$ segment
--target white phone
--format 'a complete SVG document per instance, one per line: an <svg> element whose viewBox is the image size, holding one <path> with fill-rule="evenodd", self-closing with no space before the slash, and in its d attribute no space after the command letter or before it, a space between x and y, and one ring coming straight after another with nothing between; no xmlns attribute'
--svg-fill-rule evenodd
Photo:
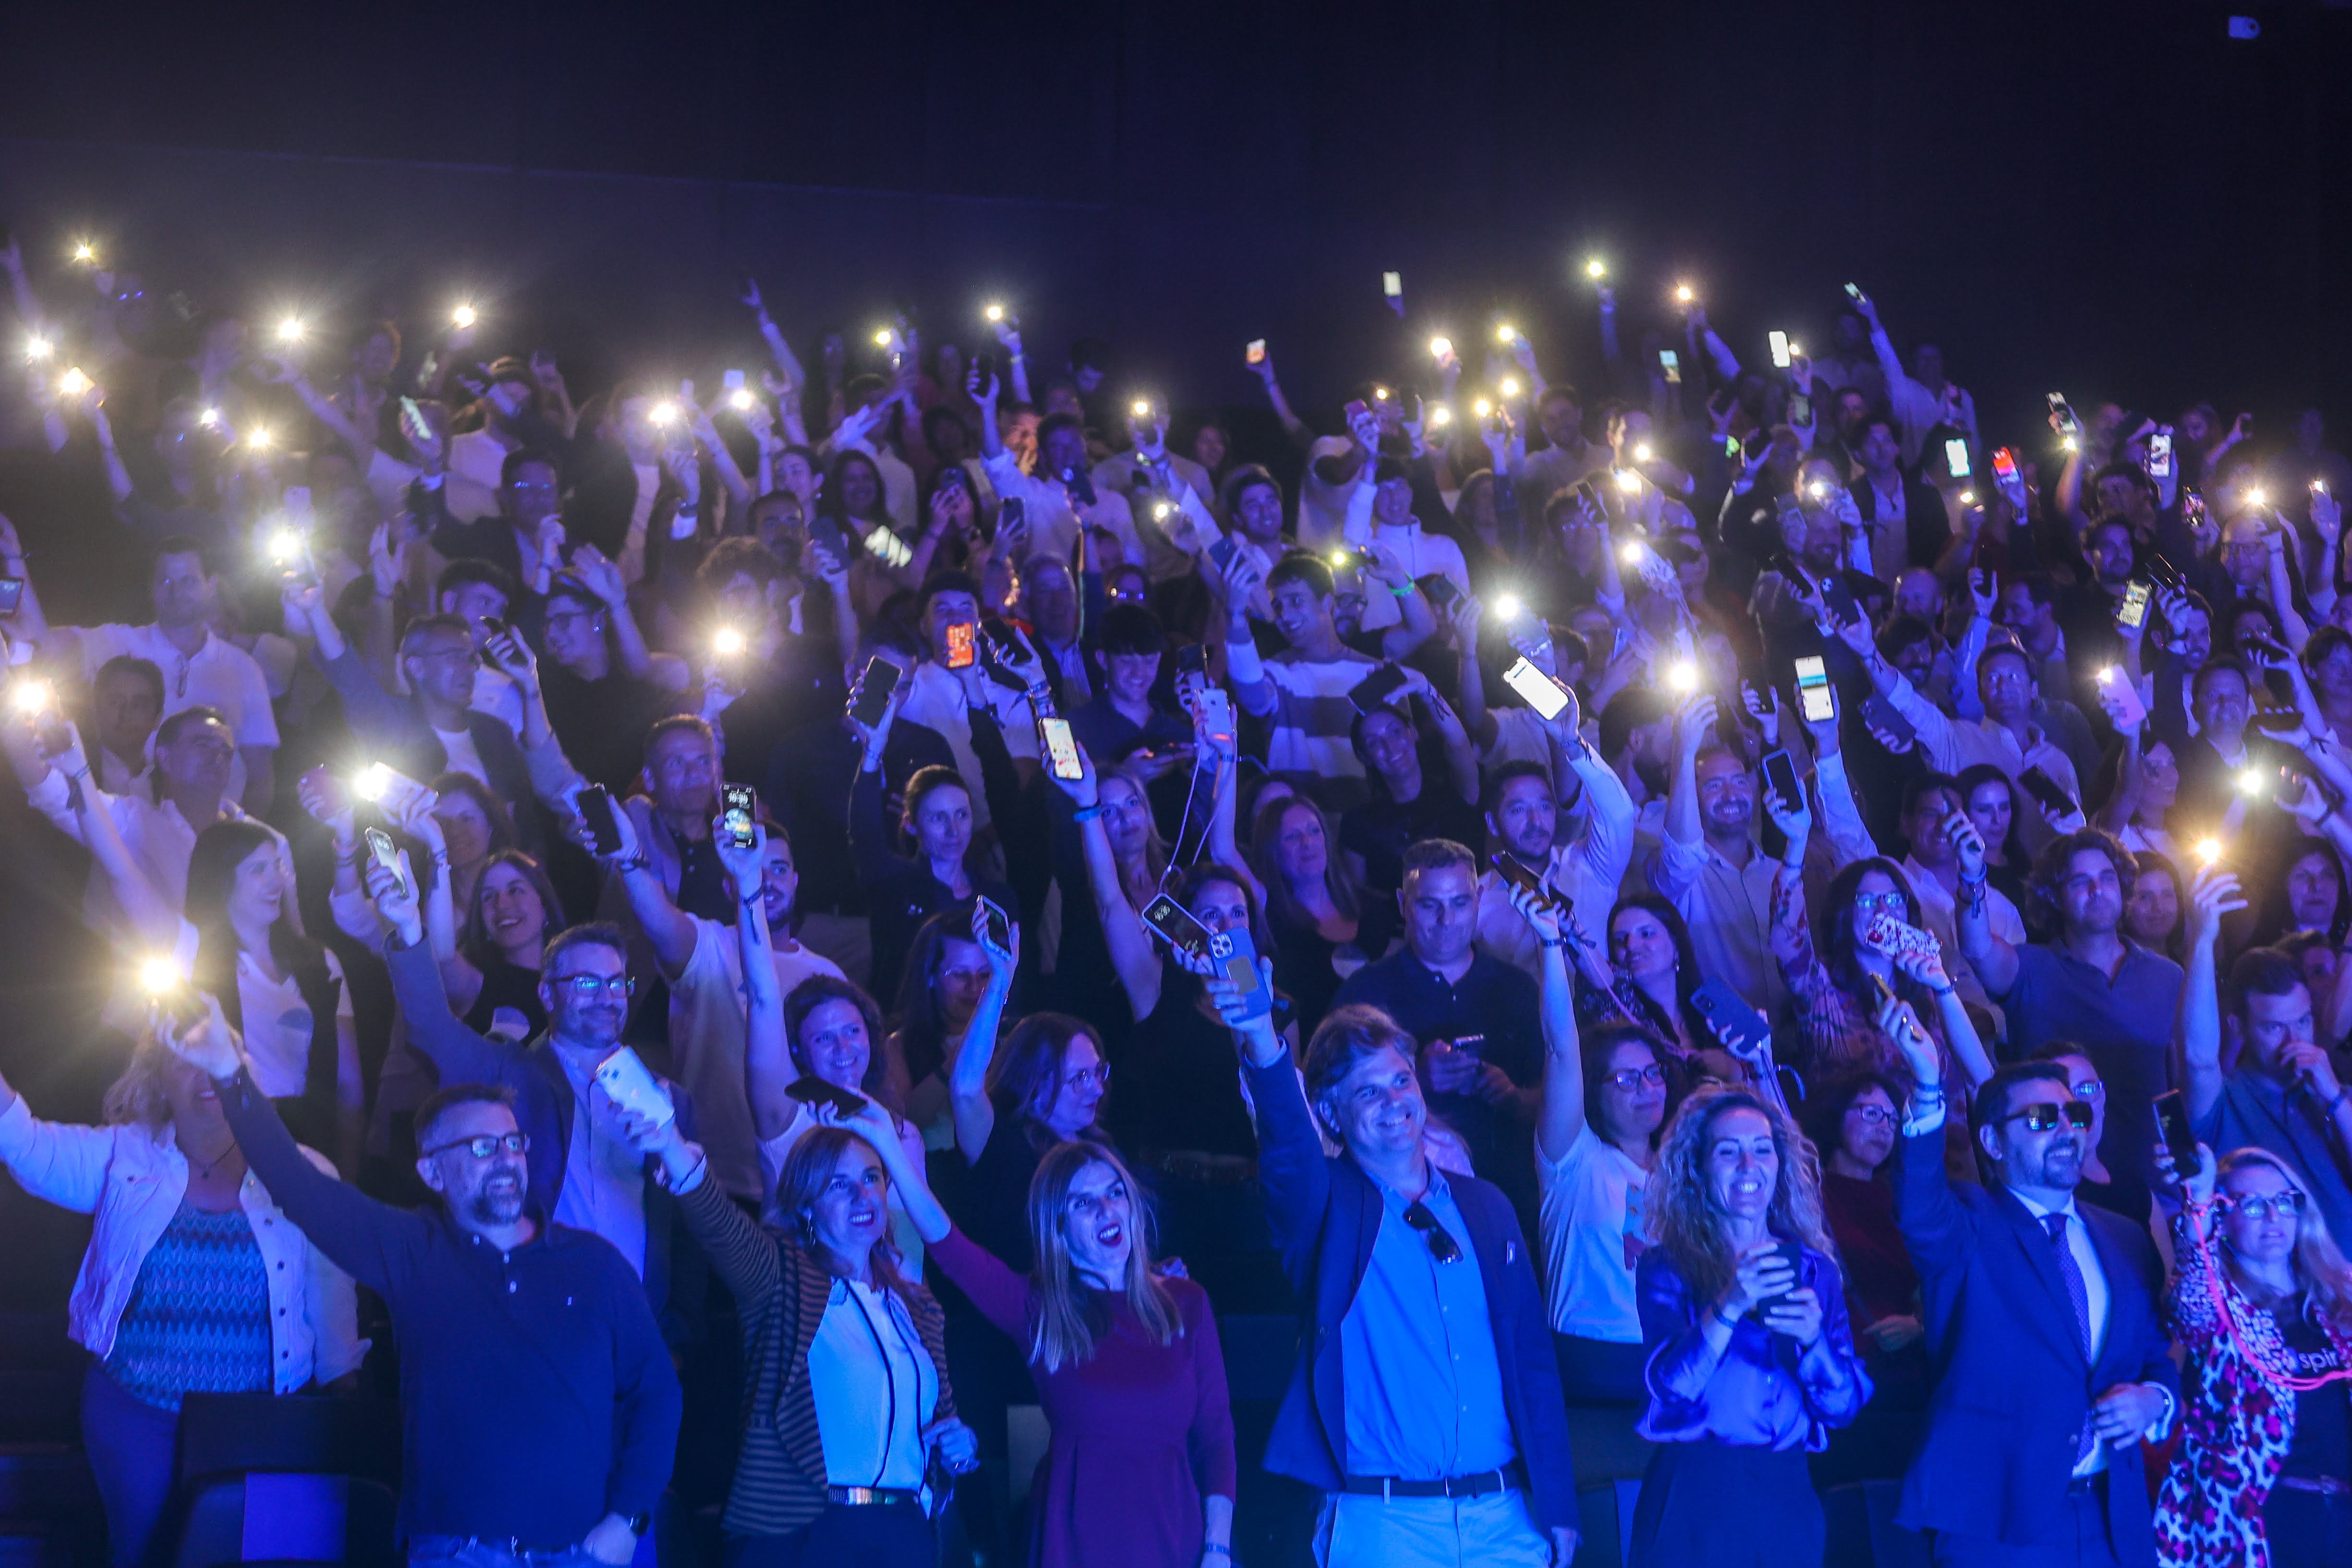
<svg viewBox="0 0 2352 1568"><path fill-rule="evenodd" d="M1768 336L1773 365L1777 368L1785 369L1790 368L1791 361L1788 337L1784 331L1775 330L1769 332Z"/></svg>
<svg viewBox="0 0 2352 1568"><path fill-rule="evenodd" d="M1505 683L1547 721L1556 718L1569 704L1570 697L1551 677L1523 657L1504 671Z"/></svg>
<svg viewBox="0 0 2352 1568"><path fill-rule="evenodd" d="M604 1059L594 1068L594 1079L617 1107L639 1114L660 1125L667 1125L675 1119L675 1108L669 1097L632 1048L624 1046Z"/></svg>
<svg viewBox="0 0 2352 1568"><path fill-rule="evenodd" d="M1801 713L1807 722L1825 722L1836 717L1833 690L1829 680L1823 658L1819 657L1799 657L1794 662Z"/></svg>

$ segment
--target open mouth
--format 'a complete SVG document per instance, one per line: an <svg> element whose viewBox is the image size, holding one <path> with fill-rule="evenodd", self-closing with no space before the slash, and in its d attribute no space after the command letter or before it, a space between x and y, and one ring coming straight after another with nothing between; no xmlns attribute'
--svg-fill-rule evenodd
<svg viewBox="0 0 2352 1568"><path fill-rule="evenodd" d="M1123 1224L1113 1222L1099 1228L1097 1233L1097 1241L1105 1247L1116 1247L1121 1244L1125 1237Z"/></svg>

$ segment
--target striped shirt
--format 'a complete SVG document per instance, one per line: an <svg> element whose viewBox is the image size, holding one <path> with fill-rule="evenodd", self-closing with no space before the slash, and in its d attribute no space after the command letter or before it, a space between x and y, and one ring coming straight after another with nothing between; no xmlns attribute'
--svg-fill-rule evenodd
<svg viewBox="0 0 2352 1568"><path fill-rule="evenodd" d="M680 1212L737 1302L743 1338L744 1393L740 1451L722 1522L730 1535L776 1536L802 1529L826 1507L828 1478L809 1357L833 1292L834 1279L806 1249L757 1225L726 1195L719 1184L704 1178L677 1196ZM943 1314L934 1298L919 1284L911 1284L908 1312L939 1376L937 1404L922 1419L924 1425L955 1415L947 1376Z"/></svg>
<svg viewBox="0 0 2352 1568"><path fill-rule="evenodd" d="M1295 650L1286 650L1264 661L1265 678L1276 693L1276 706L1268 720L1267 767L1271 773L1364 778L1365 766L1354 752L1351 737L1356 710L1348 694L1379 668L1376 661L1351 650L1330 661L1305 659Z"/></svg>

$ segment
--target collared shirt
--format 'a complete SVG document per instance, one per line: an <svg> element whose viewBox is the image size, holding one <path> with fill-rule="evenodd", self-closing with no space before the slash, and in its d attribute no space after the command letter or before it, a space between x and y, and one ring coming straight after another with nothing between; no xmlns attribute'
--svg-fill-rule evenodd
<svg viewBox="0 0 2352 1568"><path fill-rule="evenodd" d="M2011 1045L2008 1059L2024 1059L2053 1040L2077 1042L2086 1049L2106 1087L2107 1118L2100 1151L2106 1165L2147 1182L2155 1179L2153 1099L2169 1085L2169 1057L2184 972L2178 963L2130 942L2114 976L2052 945L2035 943L2017 948L2017 977L2007 993L1994 996L2008 1019Z"/></svg>
<svg viewBox="0 0 2352 1568"><path fill-rule="evenodd" d="M895 1291L836 1278L807 1356L808 1372L829 1484L911 1489L923 1485L927 1453L920 1431L940 1394L939 1373Z"/></svg>
<svg viewBox="0 0 2352 1568"><path fill-rule="evenodd" d="M906 694L898 714L903 721L936 731L947 742L969 793L974 832L989 826L992 819L988 805L982 767L972 746L969 696L959 675L927 658L903 682ZM1009 703L1002 711L1001 730L1007 751L1013 758L1034 760L1038 756L1035 731L1027 697L1006 694Z"/></svg>
<svg viewBox="0 0 2352 1568"><path fill-rule="evenodd" d="M265 674L253 656L207 630L205 640L194 654L184 655L158 625L108 624L79 629L84 680L94 680L98 669L113 658L125 655L149 659L162 671L164 681L164 718L195 706L210 706L219 710L238 747L277 747L280 740Z"/></svg>
<svg viewBox="0 0 2352 1568"><path fill-rule="evenodd" d="M2049 1207L2012 1187L2009 1193L2041 1223L2055 1213L2066 1215L2064 1241L2084 1281L2090 1331L2087 1357L2095 1365L2105 1340L2110 1310L2110 1290L2095 1247L2071 1195L2062 1207ZM2077 1476L2094 1474L2106 1468L2108 1444L2094 1441L2088 1453L2075 1465L2073 1473Z"/></svg>
<svg viewBox="0 0 2352 1568"><path fill-rule="evenodd" d="M2266 1149L2303 1173L2303 1181L2334 1235L2352 1234L2352 1193L2341 1173L2333 1118L2320 1097L2300 1087L2288 1089L2245 1064L2226 1078L2220 1099L2194 1126L2198 1138L2218 1151L2252 1146Z"/></svg>
<svg viewBox="0 0 2352 1568"><path fill-rule="evenodd" d="M1906 679L1897 678L1889 700L1916 730L1920 742L1937 771L1957 775L1971 766L1987 763L1999 768L2014 783L2030 767L2037 767L2079 803L2083 797L2077 773L2068 754L2053 742L2041 725L2029 721L2023 743L2004 725L1990 718L1971 721L1955 720L1920 696ZM2018 827L2029 851L2035 854L2053 835L2038 812L2021 812Z"/></svg>
<svg viewBox="0 0 2352 1568"><path fill-rule="evenodd" d="M1345 1466L1350 1475L1426 1480L1501 1469L1517 1458L1481 1270L1472 1237L1443 1173L1432 1165L1423 1202L1460 1249L1459 1258L1442 1264L1403 1215L1411 1205L1402 1194L1377 1183L1383 1206L1370 1260L1340 1329L1345 1411Z"/></svg>
<svg viewBox="0 0 2352 1568"><path fill-rule="evenodd" d="M1721 979L1770 1017L1777 1017L1789 993L1769 943L1776 879L1780 862L1752 845L1745 866L1737 865L1704 838L1686 845L1668 835L1662 838L1649 874L1654 889L1673 902L1688 928L1702 975Z"/></svg>
<svg viewBox="0 0 2352 1568"><path fill-rule="evenodd" d="M600 1236L611 1243L642 1279L646 1263L646 1177L643 1160L621 1133L616 1107L593 1078L593 1068L566 1050L550 1045L574 1094L574 1107L563 1179L553 1216L558 1224Z"/></svg>

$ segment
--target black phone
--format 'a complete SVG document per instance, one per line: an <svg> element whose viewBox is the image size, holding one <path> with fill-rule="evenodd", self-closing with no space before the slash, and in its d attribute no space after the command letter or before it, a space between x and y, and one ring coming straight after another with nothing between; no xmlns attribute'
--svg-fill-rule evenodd
<svg viewBox="0 0 2352 1568"><path fill-rule="evenodd" d="M1072 466L1062 468L1057 478L1077 501L1088 506L1096 505L1097 497L1089 474L1083 467Z"/></svg>
<svg viewBox="0 0 2352 1568"><path fill-rule="evenodd" d="M15 616L20 607L26 582L23 578L0 576L0 616Z"/></svg>
<svg viewBox="0 0 2352 1568"><path fill-rule="evenodd" d="M1450 578L1440 573L1430 573L1414 580L1433 610L1441 614L1448 613L1452 605L1459 595L1459 590Z"/></svg>
<svg viewBox="0 0 2352 1568"><path fill-rule="evenodd" d="M721 819L733 848L749 849L755 844L757 814L753 789L748 785L730 784L721 788Z"/></svg>
<svg viewBox="0 0 2352 1568"><path fill-rule="evenodd" d="M1822 597L1839 625L1864 618L1860 604L1843 572L1840 571L1830 575L1822 585Z"/></svg>
<svg viewBox="0 0 2352 1568"><path fill-rule="evenodd" d="M988 939L998 949L1008 952L1012 951L1012 923L1006 911L992 900L984 896L979 896L976 900L978 907L983 912Z"/></svg>
<svg viewBox="0 0 2352 1568"><path fill-rule="evenodd" d="M1210 940L1212 933L1177 900L1164 892L1154 897L1142 910L1140 917L1147 926L1172 947L1204 961L1210 957Z"/></svg>
<svg viewBox="0 0 2352 1568"><path fill-rule="evenodd" d="M601 785L590 785L581 790L576 797L577 810L592 834L594 854L605 856L618 853L622 844L616 808L609 790Z"/></svg>
<svg viewBox="0 0 2352 1568"><path fill-rule="evenodd" d="M854 559L846 536L839 521L830 515L821 515L807 521L805 531L810 543L824 546L845 569Z"/></svg>
<svg viewBox="0 0 2352 1568"><path fill-rule="evenodd" d="M994 526L1000 534L1008 528L1025 522L1025 503L1022 497L1007 496L1000 500Z"/></svg>
<svg viewBox="0 0 2352 1568"><path fill-rule="evenodd" d="M2147 563L2147 575L2155 585L2176 591L2184 590L2187 585L2182 574L2169 561L2160 554L2151 554Z"/></svg>
<svg viewBox="0 0 2352 1568"><path fill-rule="evenodd" d="M1791 390L1787 396L1787 421L1795 426L1810 426L1813 421L1812 399L1807 393Z"/></svg>
<svg viewBox="0 0 2352 1568"><path fill-rule="evenodd" d="M1490 863L1505 881L1525 890L1553 908L1565 910L1563 900L1546 883L1541 874L1514 855L1507 852L1499 852L1490 857Z"/></svg>
<svg viewBox="0 0 2352 1568"><path fill-rule="evenodd" d="M1790 1270L1791 1284L1789 1291L1761 1300L1756 1303L1753 1314L1760 1325L1767 1313L1776 1309L1792 1305L1793 1291L1802 1287L1801 1249L1797 1242L1784 1238L1779 1240L1774 1251L1776 1258Z"/></svg>
<svg viewBox="0 0 2352 1568"><path fill-rule="evenodd" d="M998 374L995 354L992 352L982 351L972 355L973 367L979 372L981 385L983 393L995 385Z"/></svg>
<svg viewBox="0 0 2352 1568"><path fill-rule="evenodd" d="M1233 535L1222 535L1211 544L1208 552L1213 564L1222 572L1229 569L1233 561L1239 550L1239 542Z"/></svg>
<svg viewBox="0 0 2352 1568"><path fill-rule="evenodd" d="M852 718L868 730L878 727L887 710L890 697L902 674L898 665L877 655L870 659L860 682L856 698L851 708Z"/></svg>
<svg viewBox="0 0 2352 1568"><path fill-rule="evenodd" d="M2079 811L2079 805L2068 793L2037 765L2026 768L2017 781L2028 793L2055 814L2063 815Z"/></svg>
<svg viewBox="0 0 2352 1568"><path fill-rule="evenodd" d="M1382 665L1353 688L1349 694L1349 700L1360 712L1370 713L1408 682L1410 673L1402 666L1391 663Z"/></svg>
<svg viewBox="0 0 2352 1568"><path fill-rule="evenodd" d="M1206 647L1200 643L1190 643L1176 649L1176 670L1179 675L1190 673L1205 674Z"/></svg>
<svg viewBox="0 0 2352 1568"><path fill-rule="evenodd" d="M867 1102L863 1096L813 1076L805 1076L786 1086L787 1096L799 1102L830 1106L838 1117L846 1118L860 1112Z"/></svg>
<svg viewBox="0 0 2352 1568"><path fill-rule="evenodd" d="M2301 728L2305 722L2301 711L2292 709L2263 709L2254 710L2249 717L2249 722L2255 728L2267 733L2288 733Z"/></svg>
<svg viewBox="0 0 2352 1568"><path fill-rule="evenodd" d="M1785 749L1776 749L1762 759L1762 771L1768 785L1781 801L1787 810L1793 812L1802 807L1805 799L1801 784L1790 753Z"/></svg>
<svg viewBox="0 0 2352 1568"><path fill-rule="evenodd" d="M2179 1178L2184 1184L2200 1167L2198 1146L2184 1093L2175 1089L2155 1096L2153 1106L2160 1138L2174 1159Z"/></svg>
<svg viewBox="0 0 2352 1568"><path fill-rule="evenodd" d="M1886 731L1900 741L1916 741L1916 729L1888 697L1874 692L1864 703L1863 714L1866 722Z"/></svg>

